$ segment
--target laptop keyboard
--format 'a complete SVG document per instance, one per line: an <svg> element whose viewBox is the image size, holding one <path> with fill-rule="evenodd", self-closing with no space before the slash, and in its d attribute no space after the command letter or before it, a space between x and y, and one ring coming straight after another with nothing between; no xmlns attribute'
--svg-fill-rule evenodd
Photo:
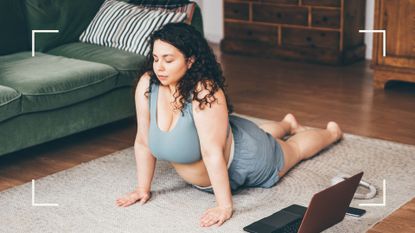
<svg viewBox="0 0 415 233"><path fill-rule="evenodd" d="M301 218L300 220L290 223L292 224L288 224L282 229L281 233L297 233L299 229L301 222Z"/></svg>

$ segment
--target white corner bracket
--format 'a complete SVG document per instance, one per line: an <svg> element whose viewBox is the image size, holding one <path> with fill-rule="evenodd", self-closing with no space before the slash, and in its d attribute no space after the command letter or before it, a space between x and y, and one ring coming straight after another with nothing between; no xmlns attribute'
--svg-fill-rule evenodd
<svg viewBox="0 0 415 233"><path fill-rule="evenodd" d="M36 56L35 55L35 34L38 33L59 33L59 30L32 30L32 57Z"/></svg>
<svg viewBox="0 0 415 233"><path fill-rule="evenodd" d="M379 206L383 207L386 206L386 181L387 180L383 179L383 203L362 203L358 205L361 206Z"/></svg>
<svg viewBox="0 0 415 233"><path fill-rule="evenodd" d="M360 33L382 33L383 35L383 55L385 58L386 54L386 30L359 30Z"/></svg>
<svg viewBox="0 0 415 233"><path fill-rule="evenodd" d="M32 179L32 206L51 206L56 207L60 205L53 203L35 203L35 181L36 180Z"/></svg>

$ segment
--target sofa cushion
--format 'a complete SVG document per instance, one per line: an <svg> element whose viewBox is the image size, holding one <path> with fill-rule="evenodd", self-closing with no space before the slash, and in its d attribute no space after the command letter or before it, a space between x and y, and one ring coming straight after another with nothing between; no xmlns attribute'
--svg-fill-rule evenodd
<svg viewBox="0 0 415 233"><path fill-rule="evenodd" d="M78 41L79 36L88 25L100 7L104 0L27 0L23 0L25 3L27 23L31 38L31 30L59 30L59 33L42 33L36 34L36 51L45 51L52 48L66 43Z"/></svg>
<svg viewBox="0 0 415 233"><path fill-rule="evenodd" d="M145 63L146 57L138 54L132 53L114 48L107 47L79 42L75 43L72 43L60 46L47 52L49 54L77 59L94 62L101 63L109 65L118 70L120 74L118 78L117 86L125 86L132 85L133 80L137 77L138 71Z"/></svg>
<svg viewBox="0 0 415 233"><path fill-rule="evenodd" d="M28 33L26 23L24 16L24 8L21 0L1 0L0 3L0 55L9 54L26 50L29 50L30 46L30 41L28 37Z"/></svg>
<svg viewBox="0 0 415 233"><path fill-rule="evenodd" d="M144 55L148 54L150 49L148 45L148 39L152 32L159 29L164 25L173 22L182 22L186 17L186 13L182 12L176 12L153 10L114 0L106 0L94 18L85 30L80 37L80 41L95 44L112 47Z"/></svg>
<svg viewBox="0 0 415 233"><path fill-rule="evenodd" d="M203 20L201 10L199 6L200 5L195 4L195 8L192 16L191 25L197 29L202 35L204 35Z"/></svg>
<svg viewBox="0 0 415 233"><path fill-rule="evenodd" d="M17 115L20 113L21 105L21 94L12 88L0 85L0 122L9 118Z"/></svg>
<svg viewBox="0 0 415 233"><path fill-rule="evenodd" d="M35 57L31 57L31 52L23 52L10 55L0 57L0 85L11 87L22 94L22 113L54 109L82 101L104 93L115 88L118 72L110 66L103 64L37 53Z"/></svg>

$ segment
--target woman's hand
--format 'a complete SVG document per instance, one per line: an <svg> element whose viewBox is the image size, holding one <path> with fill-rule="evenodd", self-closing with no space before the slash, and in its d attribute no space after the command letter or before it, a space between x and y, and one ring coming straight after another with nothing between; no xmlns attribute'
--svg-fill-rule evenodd
<svg viewBox="0 0 415 233"><path fill-rule="evenodd" d="M120 207L126 207L131 205L139 201L139 202L141 205L147 202L151 197L151 193L152 192L143 190L137 189L132 192L128 193L126 196L119 198L116 200L116 204Z"/></svg>
<svg viewBox="0 0 415 233"><path fill-rule="evenodd" d="M233 212L233 208L231 207L223 207L217 206L219 207L211 208L205 211L201 218L200 225L202 227L208 227L217 224L217 226L221 226L225 221L231 218Z"/></svg>

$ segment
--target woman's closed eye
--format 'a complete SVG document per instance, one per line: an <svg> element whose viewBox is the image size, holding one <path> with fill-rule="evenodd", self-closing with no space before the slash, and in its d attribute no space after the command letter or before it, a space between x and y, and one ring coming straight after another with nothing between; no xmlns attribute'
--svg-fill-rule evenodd
<svg viewBox="0 0 415 233"><path fill-rule="evenodd" d="M165 60L166 63L171 63L175 60L168 59L170 60ZM152 60L156 63L160 60L155 58Z"/></svg>

